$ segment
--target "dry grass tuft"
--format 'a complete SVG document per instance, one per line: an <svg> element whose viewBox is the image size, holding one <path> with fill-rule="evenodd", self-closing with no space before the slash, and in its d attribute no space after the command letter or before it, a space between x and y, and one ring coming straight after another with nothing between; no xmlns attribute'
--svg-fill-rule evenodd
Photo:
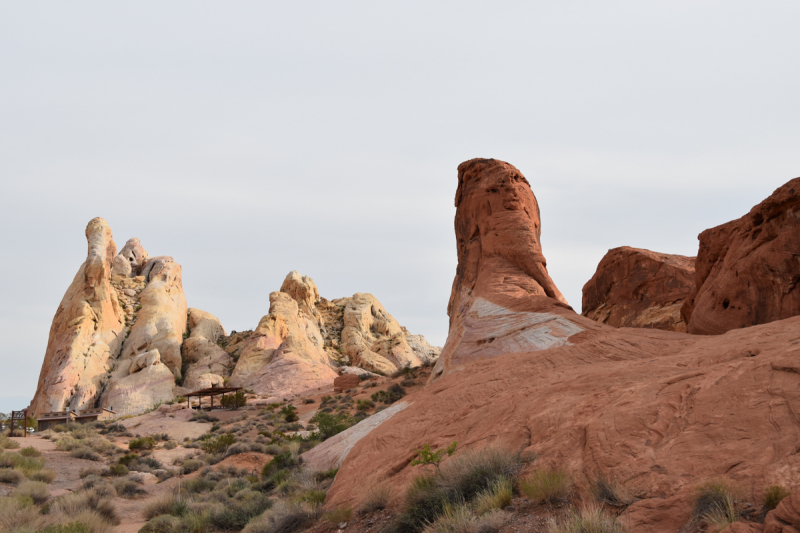
<svg viewBox="0 0 800 533"><path fill-rule="evenodd" d="M539 469L534 471L525 479L520 481L520 491L528 498L537 504L560 505L567 504L573 496L573 483L569 475L563 470L558 469L554 470Z"/></svg>
<svg viewBox="0 0 800 533"><path fill-rule="evenodd" d="M473 502L474 511L479 517L494 510L501 510L510 505L513 495L513 482L507 478L498 478L492 482L488 488L476 496Z"/></svg>
<svg viewBox="0 0 800 533"><path fill-rule="evenodd" d="M640 491L636 488L613 478L608 478L604 474L600 474L590 481L590 489L598 503L606 504L613 507L626 508L637 500L641 495Z"/></svg>
<svg viewBox="0 0 800 533"><path fill-rule="evenodd" d="M366 514L385 509L388 505L391 495L391 491L388 485L380 484L369 489L362 499L358 508L358 514Z"/></svg>
<svg viewBox="0 0 800 533"><path fill-rule="evenodd" d="M594 505L590 505L579 511L573 510L559 518L551 518L548 524L548 533L627 533L628 529L616 518L611 516L604 512L602 508Z"/></svg>
<svg viewBox="0 0 800 533"><path fill-rule="evenodd" d="M774 486L767 487L764 492L764 507L768 510L772 510L777 507L781 500L790 495L790 491L781 486L773 485Z"/></svg>

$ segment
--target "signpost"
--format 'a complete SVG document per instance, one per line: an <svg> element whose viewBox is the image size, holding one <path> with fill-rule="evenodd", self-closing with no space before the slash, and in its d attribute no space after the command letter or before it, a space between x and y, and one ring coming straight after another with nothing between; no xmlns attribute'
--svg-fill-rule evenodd
<svg viewBox="0 0 800 533"><path fill-rule="evenodd" d="M13 436L15 422L19 420L22 422L23 436L27 438L27 409L22 411L12 411L12 414L10 422L10 435Z"/></svg>

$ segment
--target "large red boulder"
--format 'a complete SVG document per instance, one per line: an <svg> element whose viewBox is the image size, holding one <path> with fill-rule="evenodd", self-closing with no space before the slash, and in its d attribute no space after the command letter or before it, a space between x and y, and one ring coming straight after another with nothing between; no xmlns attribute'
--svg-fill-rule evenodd
<svg viewBox="0 0 800 533"><path fill-rule="evenodd" d="M720 334L733 329L762 324L791 317L800 314L800 208L800 177L785 184L741 218L702 232L699 236L700 245L696 265L696 284L694 290L682 307L682 312L689 334Z"/></svg>
<svg viewBox="0 0 800 533"><path fill-rule="evenodd" d="M694 257L664 254L630 247L621 247L610 250L600 262L596 272L583 288L582 315L602 323L617 327L645 327L684 332L687 327L681 316L680 309L695 283Z"/></svg>

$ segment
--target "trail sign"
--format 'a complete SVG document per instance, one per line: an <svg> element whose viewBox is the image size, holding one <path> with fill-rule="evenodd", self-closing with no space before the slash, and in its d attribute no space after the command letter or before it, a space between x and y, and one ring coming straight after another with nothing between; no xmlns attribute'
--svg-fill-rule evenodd
<svg viewBox="0 0 800 533"><path fill-rule="evenodd" d="M12 411L12 414L10 424L10 433L12 437L14 430L14 425L16 421L22 421L23 436L27 437L27 410L23 410L21 411Z"/></svg>

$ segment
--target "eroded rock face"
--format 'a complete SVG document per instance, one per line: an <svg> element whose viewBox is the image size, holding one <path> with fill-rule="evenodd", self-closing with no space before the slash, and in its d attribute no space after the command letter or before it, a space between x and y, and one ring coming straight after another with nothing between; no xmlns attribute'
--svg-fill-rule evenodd
<svg viewBox="0 0 800 533"><path fill-rule="evenodd" d="M338 372L349 365L366 371L390 374L406 366L416 367L434 361L441 349L431 346L422 335L412 335L393 318L372 294L358 293L351 297L331 301L321 298L314 280L293 270L284 280L281 290L270 295L270 314L262 318L258 328L249 336L224 345L227 351L237 350L240 356L229 382L233 385L247 387L261 394L282 398L292 394L310 393L331 385Z"/></svg>
<svg viewBox="0 0 800 533"><path fill-rule="evenodd" d="M81 266L61 302L52 323L48 343L36 393L30 408L35 413L64 410L67 406L73 409L83 409L92 407L113 359L119 352L123 336L124 320L115 289L111 285L111 272L116 250L110 227L103 218L95 218L89 222L86 231L88 246L87 260Z"/></svg>
<svg viewBox="0 0 800 533"><path fill-rule="evenodd" d="M458 265L448 306L450 321L448 339L430 379L434 380L472 360L518 351L532 351L566 344L571 336L585 329L585 320L573 313L548 273L540 242L541 226L539 206L528 182L516 168L507 163L492 159L474 159L459 165L455 225L458 256Z"/></svg>
<svg viewBox="0 0 800 533"><path fill-rule="evenodd" d="M149 259L143 268L143 275L147 284L139 296L140 308L137 317L123 346L118 367L114 373L118 378L130 373L129 366L131 361L140 354L155 349L159 350L161 362L167 366L176 378L180 377L182 360L181 355L181 346L187 323L187 306L181 280L181 267L168 256Z"/></svg>
<svg viewBox="0 0 800 533"><path fill-rule="evenodd" d="M693 287L695 274L694 263L696 258L658 253L647 250L625 247L610 249L599 264L596 272L583 288L582 315L596 321L616 327L644 327L686 332L686 325L681 316L680 309Z"/></svg>
<svg viewBox="0 0 800 533"><path fill-rule="evenodd" d="M222 385L225 378L230 376L233 369L233 360L230 354L217 344L220 338L225 336L225 331L217 318L209 313L191 307L188 311L188 325L190 334L183 344L182 351L184 363L187 367L186 375L183 385L186 389L197 390L210 387L211 384Z"/></svg>
<svg viewBox="0 0 800 533"><path fill-rule="evenodd" d="M146 409L158 402L172 399L175 378L181 371L181 346L187 318L185 297L182 291L180 266L168 257L151 258L138 239L130 239L118 255L108 223L98 217L90 222L86 231L89 248L88 256L63 299L53 323L37 392L30 408L36 413L53 410L93 408L99 405L112 406L116 409ZM172 380L162 380L164 368L173 374Z"/></svg>
<svg viewBox="0 0 800 533"><path fill-rule="evenodd" d="M315 392L319 388L330 385L337 375L323 347L322 335L314 318L299 310L297 301L288 294L274 291L270 296L269 314L262 318L252 335L247 341L230 379L231 385L249 388L256 393L278 397Z"/></svg>
<svg viewBox="0 0 800 533"><path fill-rule="evenodd" d="M690 334L718 334L734 329L780 320L800 314L800 254L800 177L785 184L741 218L702 232L699 237L700 243L696 266L696 287L682 307L682 313Z"/></svg>
<svg viewBox="0 0 800 533"><path fill-rule="evenodd" d="M763 529L764 533L795 533L800 531L800 493L795 491L790 495L783 499L774 510L769 512L765 519Z"/></svg>

